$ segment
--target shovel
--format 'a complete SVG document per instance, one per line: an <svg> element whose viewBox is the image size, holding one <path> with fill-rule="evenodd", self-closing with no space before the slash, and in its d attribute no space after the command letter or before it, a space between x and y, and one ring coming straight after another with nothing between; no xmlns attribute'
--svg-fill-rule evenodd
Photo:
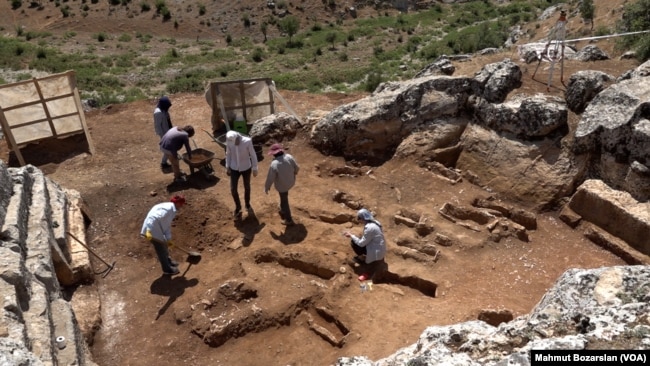
<svg viewBox="0 0 650 366"><path fill-rule="evenodd" d="M175 244L174 243L173 247L178 249L188 255L188 257L186 261L191 264L197 264L200 262L201 258L201 254L195 251L190 251L186 249Z"/></svg>
<svg viewBox="0 0 650 366"><path fill-rule="evenodd" d="M188 255L190 258L188 258L188 262L189 262L191 257L192 259L193 257L192 262L196 262L200 261L201 255L201 254L195 251L190 251L176 244L175 243L172 247L178 249ZM157 239L153 238L152 237L151 241L159 244L167 245L167 243Z"/></svg>

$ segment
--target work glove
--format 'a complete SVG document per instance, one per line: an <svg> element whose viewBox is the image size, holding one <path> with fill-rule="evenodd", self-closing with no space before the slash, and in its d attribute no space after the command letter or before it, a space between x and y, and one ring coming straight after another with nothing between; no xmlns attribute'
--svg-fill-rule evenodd
<svg viewBox="0 0 650 366"><path fill-rule="evenodd" d="M173 248L174 244L170 239L168 242L167 240L167 244L168 248Z"/></svg>
<svg viewBox="0 0 650 366"><path fill-rule="evenodd" d="M230 176L231 174L231 169L229 168L227 168L226 171L227 176Z"/></svg>
<svg viewBox="0 0 650 366"><path fill-rule="evenodd" d="M258 173L258 171L257 170L253 170L253 176L256 177L257 177Z"/></svg>
<svg viewBox="0 0 650 366"><path fill-rule="evenodd" d="M146 240L150 241L154 238L153 237L150 230L148 229L147 229L144 236Z"/></svg>

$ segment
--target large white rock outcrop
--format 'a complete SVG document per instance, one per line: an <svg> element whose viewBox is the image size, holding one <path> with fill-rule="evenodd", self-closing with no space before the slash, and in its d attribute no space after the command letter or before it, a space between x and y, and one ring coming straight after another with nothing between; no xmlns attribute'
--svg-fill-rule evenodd
<svg viewBox="0 0 650 366"><path fill-rule="evenodd" d="M478 320L446 326L431 326L426 329L415 344L399 350L394 354L381 360L372 361L363 356L339 358L336 366L440 365L460 366L477 365L530 365L530 350L548 350L553 349L582 350L593 344L600 349L623 343L626 349L645 350L650 349L650 266L616 266L588 270L572 269L564 273L530 313L495 327Z"/></svg>
<svg viewBox="0 0 650 366"><path fill-rule="evenodd" d="M76 237L85 238L85 232L77 233L78 228L84 228L83 218L68 213L78 205L57 184L46 178L40 170L30 165L19 168L9 168L0 159L0 296L3 300L3 305L0 309L0 365L93 365L87 345L76 318L70 302L66 301L61 290L61 285L71 285L78 282L92 280L92 272L87 252L69 244L66 240L66 232L74 230ZM64 342L56 341L63 336ZM81 224L72 221L81 219Z"/></svg>

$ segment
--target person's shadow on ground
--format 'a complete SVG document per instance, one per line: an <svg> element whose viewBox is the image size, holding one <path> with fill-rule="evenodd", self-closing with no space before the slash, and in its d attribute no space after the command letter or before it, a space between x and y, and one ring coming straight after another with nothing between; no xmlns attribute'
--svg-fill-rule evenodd
<svg viewBox="0 0 650 366"><path fill-rule="evenodd" d="M257 234L267 225L263 223L260 224L259 220L253 210L242 220L235 220L235 226L239 231L243 233L242 246L246 247L250 246L254 239L256 234Z"/></svg>
<svg viewBox="0 0 650 366"><path fill-rule="evenodd" d="M184 275L187 271L180 276L174 277L167 275L163 275L151 283L150 290L151 294L164 296L168 296L167 302L159 309L156 319L157 320L162 316L173 302L183 294L186 288L192 287L198 284L198 279L194 278L188 280Z"/></svg>
<svg viewBox="0 0 650 366"><path fill-rule="evenodd" d="M271 231L271 235L274 240L278 240L286 245L295 244L302 242L306 237L308 232L303 224L297 224L290 226L286 226L285 230L279 234L274 233L276 232Z"/></svg>

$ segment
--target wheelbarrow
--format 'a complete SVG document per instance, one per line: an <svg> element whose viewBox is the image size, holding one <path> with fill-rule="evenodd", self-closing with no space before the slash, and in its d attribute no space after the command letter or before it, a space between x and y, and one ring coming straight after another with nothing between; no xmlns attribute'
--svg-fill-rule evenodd
<svg viewBox="0 0 650 366"><path fill-rule="evenodd" d="M212 161L215 155L214 152L201 148L195 148L191 153L192 157L193 158L189 159L188 154L184 153L182 156L182 160L189 166L191 174L193 174L195 170L200 171L204 175L206 179L211 179L215 178L214 174L214 170L212 166Z"/></svg>
<svg viewBox="0 0 650 366"><path fill-rule="evenodd" d="M207 130L203 129L204 132L216 143L223 149L225 153L226 147L226 134L223 134L217 137L213 135L209 132Z"/></svg>

